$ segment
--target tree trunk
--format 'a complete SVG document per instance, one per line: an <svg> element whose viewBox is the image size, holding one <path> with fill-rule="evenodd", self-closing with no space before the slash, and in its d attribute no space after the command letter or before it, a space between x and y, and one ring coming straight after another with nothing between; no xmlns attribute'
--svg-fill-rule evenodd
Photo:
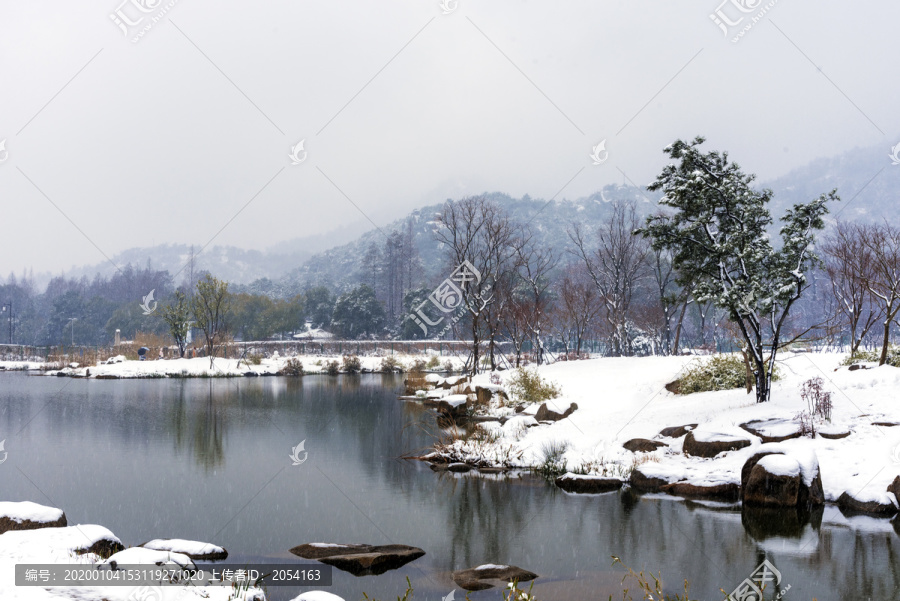
<svg viewBox="0 0 900 601"><path fill-rule="evenodd" d="M889 344L889 340L890 328L891 320L886 318L884 325L883 340L882 345L882 349L879 361L879 366L884 365L886 362L888 352Z"/></svg>
<svg viewBox="0 0 900 601"><path fill-rule="evenodd" d="M765 368L765 363L761 364L757 364L757 373L755 374L756 386L756 402L759 403L767 402L770 397L770 376Z"/></svg>

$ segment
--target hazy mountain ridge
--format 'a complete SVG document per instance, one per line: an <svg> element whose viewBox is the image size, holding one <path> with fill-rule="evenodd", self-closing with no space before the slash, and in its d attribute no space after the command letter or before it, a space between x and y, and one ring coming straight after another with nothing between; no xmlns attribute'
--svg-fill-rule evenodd
<svg viewBox="0 0 900 601"><path fill-rule="evenodd" d="M435 218L442 210L444 201L415 209L405 216L375 229L362 218L338 230L298 238L278 243L264 251L243 249L232 246L213 246L196 255L194 270L206 270L232 283L235 290L286 298L313 286L323 285L341 293L360 283L363 258L372 243L382 247L387 236L405 228L408 220L412 222L413 240L422 265L422 281L438 282L449 267L433 234L439 225ZM836 187L843 202L831 208L830 219L857 220L894 219L900 187L900 165L891 165L889 144L854 149L837 156L818 159L775 180L758 183L760 188L772 188L774 195L771 210L776 222L791 205L811 200ZM608 213L610 203L619 200L633 200L641 216L656 211L659 194L629 185L609 185L587 197L546 201L529 197L515 198L500 192L486 193L488 197L502 204L517 222L530 223L541 244L563 253L570 243L566 230L575 220L588 225L600 223ZM120 267L130 264L143 267L149 262L154 268L168 270L179 285L192 248L184 244L165 244L147 248L133 248L113 256L111 261ZM68 278L110 274L116 269L109 261L72 269L63 274ZM39 274L38 282L49 280L51 274Z"/></svg>

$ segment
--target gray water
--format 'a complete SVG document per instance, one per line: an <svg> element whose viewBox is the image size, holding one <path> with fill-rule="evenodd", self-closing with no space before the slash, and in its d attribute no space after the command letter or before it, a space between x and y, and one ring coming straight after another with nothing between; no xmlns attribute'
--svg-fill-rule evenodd
<svg viewBox="0 0 900 601"><path fill-rule="evenodd" d="M621 599L620 568L611 567L611 554L635 568L662 572L667 591L676 593L685 577L691 583L691 599L722 599L720 588L731 591L766 558L780 569L789 600L900 599L899 542L895 532L867 532L832 526L811 526L765 542L752 524L743 525L740 511L708 508L695 503L618 493L596 496L571 496L526 474L497 479L434 473L423 463L401 458L429 446L438 430L432 415L415 404L397 400L402 382L398 376L310 376L302 379L80 380L0 373L0 440L6 439L7 460L0 465L0 500L28 500L65 509L70 524L97 523L109 528L128 546L156 538L187 538L220 544L230 552L229 562L295 562L289 548L307 542L403 543L423 548L427 555L400 569L380 576L355 577L335 569L332 592L354 601L363 595L391 600L404 591L407 576L413 584L416 601L439 600L455 588L450 572L486 563L514 564L541 574L534 590L540 601ZM308 588L269 588L269 599L284 601ZM291 449L303 440L309 456L300 466L292 466ZM471 599L501 599L497 590L472 593Z"/></svg>

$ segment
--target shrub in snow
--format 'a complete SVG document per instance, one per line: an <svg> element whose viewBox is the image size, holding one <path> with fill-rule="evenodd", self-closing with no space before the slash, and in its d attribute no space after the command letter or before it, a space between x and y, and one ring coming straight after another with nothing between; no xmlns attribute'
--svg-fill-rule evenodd
<svg viewBox="0 0 900 601"><path fill-rule="evenodd" d="M298 359L294 358L289 358L282 369L283 374L287 376L291 376L298 377L304 375L304 370L302 362Z"/></svg>
<svg viewBox="0 0 900 601"><path fill-rule="evenodd" d="M567 472L567 464L563 457L569 448L568 442L564 441L550 441L542 444L541 449L542 461L534 470L547 479L554 480Z"/></svg>
<svg viewBox="0 0 900 601"><path fill-rule="evenodd" d="M386 373L392 373L396 371L402 371L402 367L399 363L394 356L389 355L384 357L381 362L380 367L380 371Z"/></svg>
<svg viewBox="0 0 900 601"><path fill-rule="evenodd" d="M529 403L537 403L546 401L560 396L561 391L558 385L542 378L538 373L536 369L532 370L517 367L509 381L510 391L516 399Z"/></svg>
<svg viewBox="0 0 900 601"><path fill-rule="evenodd" d="M687 366L684 374L677 382L675 390L678 394L689 394L701 392L727 390L747 387L747 370L745 362L740 356L731 354L715 355L708 359L695 361ZM779 380L777 368L772 376L772 381Z"/></svg>
<svg viewBox="0 0 900 601"><path fill-rule="evenodd" d="M833 404L831 398L831 392L824 390L824 381L820 376L809 380L804 383L801 389L801 396L807 403L811 415L820 417L826 420L830 421Z"/></svg>
<svg viewBox="0 0 900 601"><path fill-rule="evenodd" d="M859 363L870 362L877 363L880 359L880 353L877 349L868 351L862 350L849 355L842 361L841 365L847 366ZM895 367L900 367L900 348L894 347L889 347L885 364Z"/></svg>
<svg viewBox="0 0 900 601"><path fill-rule="evenodd" d="M427 363L425 367L428 369L436 369L440 366L440 362L437 356L432 356Z"/></svg>
<svg viewBox="0 0 900 601"><path fill-rule="evenodd" d="M358 374L361 370L361 362L358 356L354 355L345 355L342 359L342 370L347 373L352 374Z"/></svg>
<svg viewBox="0 0 900 601"><path fill-rule="evenodd" d="M338 375L340 370L340 364L336 360L332 360L325 363L325 372L330 375Z"/></svg>

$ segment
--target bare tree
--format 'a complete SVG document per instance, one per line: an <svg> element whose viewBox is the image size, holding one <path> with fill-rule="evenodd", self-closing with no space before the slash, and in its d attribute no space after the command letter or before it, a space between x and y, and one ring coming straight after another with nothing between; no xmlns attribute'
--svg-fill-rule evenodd
<svg viewBox="0 0 900 601"><path fill-rule="evenodd" d="M581 225L575 224L569 229L569 235L575 246L575 254L581 258L597 290L605 308L605 317L610 330L610 349L614 356L630 355L632 350L627 328L634 294L640 282L649 275L649 243L641 237L632 234L641 226L632 202L617 202L612 205L612 215L596 230L596 246L591 246Z"/></svg>
<svg viewBox="0 0 900 601"><path fill-rule="evenodd" d="M465 287L459 287L462 297L461 301L470 315L472 342L472 373L477 373L479 369L480 347L484 334L487 340L494 368L496 338L499 332L499 320L489 319L488 310L498 299L498 286L513 254L511 244L513 234L509 219L504 210L495 202L480 196L447 202L441 216L442 227L434 233L438 241L445 245L449 266L454 272L467 263L477 270L479 277L467 277Z"/></svg>
<svg viewBox="0 0 900 601"><path fill-rule="evenodd" d="M653 274L659 297L659 302L662 314L662 334L663 350L665 354L678 354L681 333L686 310L691 298L689 286L682 288L677 285L675 273L671 257L671 252L666 248L653 249L651 262Z"/></svg>
<svg viewBox="0 0 900 601"><path fill-rule="evenodd" d="M514 247L515 251L514 270L519 292L519 304L525 319L525 324L532 342L538 365L542 364L544 359L544 350L543 341L549 326L551 315L551 273L558 263L559 258L552 249L542 247L535 239L534 232L527 226L523 226Z"/></svg>
<svg viewBox="0 0 900 601"><path fill-rule="evenodd" d="M586 268L582 262L568 264L559 285L558 300L555 306L554 317L554 330L563 342L567 352L569 352L569 340L574 339L574 351L578 354L582 353L583 344L587 335L594 327L597 319L603 308L599 298L599 292L591 280Z"/></svg>
<svg viewBox="0 0 900 601"><path fill-rule="evenodd" d="M822 247L826 272L830 280L834 295L836 316L848 325L851 355L857 352L862 341L884 313L884 306L873 302L873 294L868 283L875 280L875 261L873 255L865 240L866 229L857 224L842 222L838 222L825 238Z"/></svg>
<svg viewBox="0 0 900 601"><path fill-rule="evenodd" d="M879 304L882 311L883 323L882 349L878 365L886 363L889 346L890 328L900 310L900 228L885 222L881 224L854 226L860 229L860 238L866 251L870 254L871 271L864 281L875 302Z"/></svg>

